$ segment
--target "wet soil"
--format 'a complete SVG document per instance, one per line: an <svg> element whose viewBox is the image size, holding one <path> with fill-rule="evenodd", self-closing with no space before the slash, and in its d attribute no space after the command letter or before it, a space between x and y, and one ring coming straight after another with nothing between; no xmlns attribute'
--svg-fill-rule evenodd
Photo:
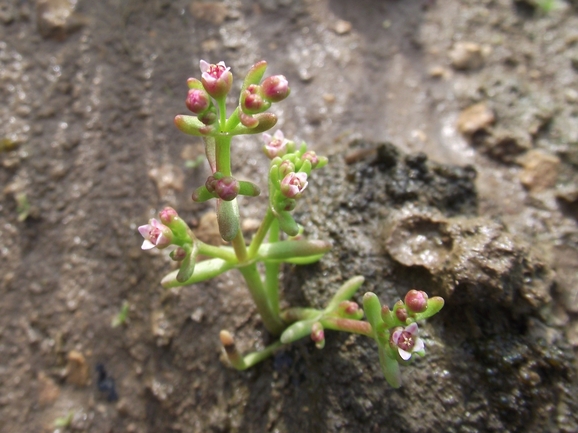
<svg viewBox="0 0 578 433"><path fill-rule="evenodd" d="M552 11L536 0L394 1L373 0L143 1L5 0L0 11L0 432L84 431L89 432L438 432L571 432L578 431L576 361L578 335L578 4L556 0ZM335 248L317 265L284 268L283 297L288 304L322 306L343 280L359 273L367 278L362 290L373 290L390 306L413 286L446 298L446 308L423 327L428 356L403 369L404 387L393 391L380 375L375 348L370 340L328 332L326 348L319 352L310 341L302 341L242 374L222 364L219 329L234 331L242 351L262 347L269 339L237 274L231 272L205 284L165 292L158 282L173 266L162 252L142 252L137 228L167 204L177 208L202 238L214 238L210 222L211 205L193 204L189 195L208 175L208 167L186 165L202 153L201 143L180 133L172 124L173 115L185 112L186 78L198 75L198 60L225 61L239 78L255 60L267 59L271 74L286 74L292 87L291 98L274 107L285 135L305 140L317 153L329 155L331 165L317 172L296 212L309 237L331 239ZM266 162L257 137L240 137L234 144L234 172L265 186ZM242 202L242 216L249 222L263 213L264 202L251 198ZM129 305L126 324L110 326L124 305Z"/></svg>

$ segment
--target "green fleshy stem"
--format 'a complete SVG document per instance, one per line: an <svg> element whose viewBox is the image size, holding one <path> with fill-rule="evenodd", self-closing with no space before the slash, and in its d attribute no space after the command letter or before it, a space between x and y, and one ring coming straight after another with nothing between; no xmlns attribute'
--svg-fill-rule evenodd
<svg viewBox="0 0 578 433"><path fill-rule="evenodd" d="M368 322L359 320L335 317L324 317L321 321L324 328L327 329L345 332L362 335L373 338L373 330L371 326Z"/></svg>
<svg viewBox="0 0 578 433"><path fill-rule="evenodd" d="M253 258L257 255L258 251L262 244L265 237L269 231L274 221L274 217L272 212L270 208L268 208L265 216L251 242L248 251L248 257ZM278 235L276 239L271 239L272 242L278 242Z"/></svg>
<svg viewBox="0 0 578 433"><path fill-rule="evenodd" d="M229 262L233 264L237 264L238 262L237 258L234 252L231 248L215 246L208 244L201 242L203 241L195 240L199 247L199 254L207 256L213 258L219 258Z"/></svg>
<svg viewBox="0 0 578 433"><path fill-rule="evenodd" d="M239 270L243 276L265 327L273 335L279 335L282 333L286 326L277 313L278 309L273 305L272 301L268 296L255 262L251 262L251 263L238 267Z"/></svg>
<svg viewBox="0 0 578 433"><path fill-rule="evenodd" d="M263 350L250 353L243 357L237 349L232 335L227 331L220 331L220 338L230 363L236 369L241 371L249 368L273 355L276 350L277 350L284 345L279 341L276 342L268 346Z"/></svg>
<svg viewBox="0 0 578 433"><path fill-rule="evenodd" d="M280 311L279 296L279 283L281 262L264 262L265 270L265 286L266 296L269 298L274 314L279 315ZM269 227L269 243L277 243L279 240L279 229L277 221L271 217L271 223ZM271 211L268 209L266 216L267 217L271 215ZM253 240L256 241L255 237Z"/></svg>

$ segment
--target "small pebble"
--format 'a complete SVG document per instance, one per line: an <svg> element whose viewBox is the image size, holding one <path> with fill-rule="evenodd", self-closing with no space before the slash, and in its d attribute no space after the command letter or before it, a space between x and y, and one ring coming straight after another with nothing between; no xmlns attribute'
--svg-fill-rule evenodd
<svg viewBox="0 0 578 433"><path fill-rule="evenodd" d="M85 357L81 352L75 350L71 350L67 355L66 378L67 382L79 386L84 386L87 384L89 376L88 368L88 364Z"/></svg>
<svg viewBox="0 0 578 433"><path fill-rule="evenodd" d="M204 311L203 308L199 307L194 310L194 311L191 315L191 320L192 320L197 323L199 323L201 322L204 315Z"/></svg>
<svg viewBox="0 0 578 433"><path fill-rule="evenodd" d="M524 186L531 191L535 192L542 191L548 188L555 186L557 180L560 163L560 159L554 155L539 149L529 150L519 161L524 168L519 175L519 179Z"/></svg>
<svg viewBox="0 0 578 433"><path fill-rule="evenodd" d="M449 57L453 67L458 70L471 70L480 68L484 62L484 57L482 48L479 44L471 42L457 42L449 53Z"/></svg>
<svg viewBox="0 0 578 433"><path fill-rule="evenodd" d="M457 121L457 128L463 135L471 135L480 130L485 129L493 124L495 120L495 117L493 112L485 102L481 102L464 109L460 114Z"/></svg>
<svg viewBox="0 0 578 433"><path fill-rule="evenodd" d="M350 32L352 28L352 24L348 21L342 20L338 20L335 24L333 28L336 33L340 35L342 35Z"/></svg>

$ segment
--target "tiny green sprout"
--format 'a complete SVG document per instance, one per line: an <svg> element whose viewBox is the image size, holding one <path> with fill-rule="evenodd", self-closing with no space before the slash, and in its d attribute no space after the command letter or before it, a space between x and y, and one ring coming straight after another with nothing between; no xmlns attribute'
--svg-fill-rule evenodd
<svg viewBox="0 0 578 433"><path fill-rule="evenodd" d="M17 213L18 215L17 219L20 223L24 221L30 216L30 204L27 197L26 193L21 193L15 194L15 198L17 206Z"/></svg>
<svg viewBox="0 0 578 433"><path fill-rule="evenodd" d="M536 3L537 6L543 14L547 14L553 11L557 8L557 1L555 0L537 0Z"/></svg>
<svg viewBox="0 0 578 433"><path fill-rule="evenodd" d="M60 417L56 418L53 424L55 428L62 428L67 429L71 424L74 416L74 412L70 411L67 415Z"/></svg>
<svg viewBox="0 0 578 433"><path fill-rule="evenodd" d="M185 161L185 167L194 169L197 168L202 165L202 164L205 160L205 156L203 155L198 155L196 158L188 160Z"/></svg>
<svg viewBox="0 0 578 433"><path fill-rule="evenodd" d="M111 323L111 327L115 328L119 326L124 325L127 323L130 304L125 300L122 304L121 308L118 314L112 319Z"/></svg>
<svg viewBox="0 0 578 433"><path fill-rule="evenodd" d="M16 149L18 145L18 143L8 138L4 138L0 139L0 153L4 152L8 152L12 151Z"/></svg>
<svg viewBox="0 0 578 433"><path fill-rule="evenodd" d="M412 290L390 310L387 306L382 307L376 295L368 292L363 298L363 309L352 299L365 280L362 276L356 276L344 282L324 309L306 308L281 308L279 289L282 264L307 265L318 262L331 248L331 243L324 240L306 239L303 228L295 219L293 213L315 179L316 171L328 164L328 159L309 149L306 143L292 140L279 130L268 134L278 121L276 115L268 111L272 105L285 99L290 93L289 83L283 75L275 75L264 78L267 67L265 60L254 64L243 79L237 106L231 113L227 112L228 95L233 88L233 74L223 61L213 64L200 61L201 79L189 78L185 105L193 115L176 115L174 122L177 128L188 135L202 137L210 173L206 181L193 191L192 201L201 203L214 200L220 236L230 245L210 245L197 238L179 214L170 206L160 211L158 220L154 218L137 228L144 239L142 249L167 249L177 268L162 279L161 283L166 289L207 281L233 269L241 274L266 329L277 340L263 349L242 356L236 345L234 336L226 330L221 331L219 337L229 364L239 370L244 370L270 357L275 351L302 338L310 338L318 349L324 349L328 331L338 331L362 335L376 341L381 369L387 382L395 388L401 386L400 364L405 366L416 355L425 355L425 346L418 333L418 321L431 317L443 307L443 298L429 297L424 291ZM255 158L261 158L269 167L266 187L235 177L232 172L231 153L232 139L238 135L262 134L261 144L255 146ZM249 200L261 195L268 195L265 214L256 232L248 244L241 228L238 196L244 196ZM126 302L113 322L114 327L126 321L129 306ZM198 166L198 158L188 166ZM200 255L208 259L197 261Z"/></svg>

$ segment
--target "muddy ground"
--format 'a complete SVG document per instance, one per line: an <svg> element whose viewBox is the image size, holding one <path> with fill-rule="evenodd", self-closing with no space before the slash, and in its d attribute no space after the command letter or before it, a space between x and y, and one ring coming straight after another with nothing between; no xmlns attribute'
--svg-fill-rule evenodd
<svg viewBox="0 0 578 433"><path fill-rule="evenodd" d="M58 431L123 432L578 432L576 353L578 346L578 9L575 1L503 0L277 0L205 2L186 0L37 0L3 0L0 8L0 433ZM306 140L313 149L330 157L330 166L317 173L297 212L308 236L332 240L335 248L318 265L285 269L283 297L292 305L322 305L345 278L361 273L367 280L362 290L373 290L390 306L412 286L446 298L446 308L423 327L428 356L403 370L404 387L393 391L381 376L373 343L330 332L322 352L304 340L245 373L230 370L220 360L219 329L234 331L243 350L259 347L269 340L237 275L232 272L206 284L166 292L158 284L172 264L162 252L142 252L137 228L167 204L176 207L202 237L215 238L210 221L211 206L193 204L189 194L207 177L208 167L187 165L202 153L201 142L181 134L172 124L173 115L185 112L186 78L199 75L198 60L225 61L239 78L255 60L267 59L271 74L286 74L292 87L292 97L275 107L285 135ZM234 147L234 172L265 185L266 163L257 137L239 138ZM264 211L262 200L242 201L247 226ZM110 325L126 302L129 318L120 327Z"/></svg>

